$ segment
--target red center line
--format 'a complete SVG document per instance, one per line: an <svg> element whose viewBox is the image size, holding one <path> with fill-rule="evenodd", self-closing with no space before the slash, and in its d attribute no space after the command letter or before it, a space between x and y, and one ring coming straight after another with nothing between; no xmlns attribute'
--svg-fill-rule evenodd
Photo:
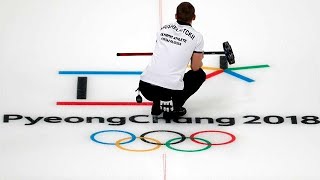
<svg viewBox="0 0 320 180"><path fill-rule="evenodd" d="M166 180L166 154L163 154L163 170L164 176L164 180Z"/></svg>
<svg viewBox="0 0 320 180"><path fill-rule="evenodd" d="M159 23L161 29L162 26L162 0L159 0Z"/></svg>

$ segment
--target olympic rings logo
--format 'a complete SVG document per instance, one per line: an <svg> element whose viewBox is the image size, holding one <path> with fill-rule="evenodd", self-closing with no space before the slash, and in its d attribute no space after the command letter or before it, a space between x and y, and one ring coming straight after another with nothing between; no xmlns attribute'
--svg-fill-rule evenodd
<svg viewBox="0 0 320 180"><path fill-rule="evenodd" d="M103 131L99 131L92 134L90 138L93 142L105 145L112 145L122 150L132 152L144 152L153 151L158 149L164 145L168 148L175 151L186 152L198 152L202 151L207 150L213 146L230 144L236 140L236 137L232 134L227 132L214 130L199 131L194 133L187 137L183 134L179 132L167 130L158 130L146 132L137 137L137 136L132 133L127 131L117 130L105 130ZM205 133L214 133L223 134L229 136L231 139L225 142L213 143L208 140L199 137L195 137ZM107 133L114 133L112 132L123 133L130 136L128 137L119 139L115 142L104 142L100 140L97 140L97 136ZM155 132L160 132L173 133L178 135L181 137L174 138L167 141L163 143L156 139L152 138L146 136L152 133L157 133ZM181 143L185 141L186 139L190 139L193 143L204 145L204 147L199 149L193 150L184 149L180 149L173 147L173 145ZM147 149L129 149L123 146L125 145L134 142L137 138L144 142L150 144L154 145L154 147Z"/></svg>

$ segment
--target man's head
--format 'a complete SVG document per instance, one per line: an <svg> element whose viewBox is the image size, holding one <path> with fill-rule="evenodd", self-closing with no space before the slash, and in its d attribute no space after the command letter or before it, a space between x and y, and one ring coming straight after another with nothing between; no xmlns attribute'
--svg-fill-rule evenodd
<svg viewBox="0 0 320 180"><path fill-rule="evenodd" d="M175 15L177 20L180 21L188 23L191 23L194 19L195 21L195 9L191 3L187 2L184 2L180 3L177 7L176 11L176 15Z"/></svg>

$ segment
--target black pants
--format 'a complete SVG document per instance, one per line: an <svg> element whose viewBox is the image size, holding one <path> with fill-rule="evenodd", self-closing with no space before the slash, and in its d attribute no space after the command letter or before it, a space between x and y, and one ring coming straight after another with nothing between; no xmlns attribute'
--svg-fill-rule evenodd
<svg viewBox="0 0 320 180"><path fill-rule="evenodd" d="M186 100L198 90L206 79L206 75L204 71L200 69L197 71L189 70L184 76L183 80L184 82L184 89L182 90L173 90L150 84L143 81L140 81L139 85L139 89L143 96L150 101L157 103L161 100L167 101L168 100L172 99L174 104L174 106L181 107L185 104Z"/></svg>

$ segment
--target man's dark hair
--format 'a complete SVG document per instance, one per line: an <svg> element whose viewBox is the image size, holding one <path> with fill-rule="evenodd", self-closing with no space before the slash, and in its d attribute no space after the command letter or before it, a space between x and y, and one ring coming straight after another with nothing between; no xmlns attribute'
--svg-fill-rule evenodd
<svg viewBox="0 0 320 180"><path fill-rule="evenodd" d="M178 21L187 22L191 22L193 19L195 15L195 9L193 5L191 3L187 2L183 2L181 3L177 6L176 13L176 17Z"/></svg>

